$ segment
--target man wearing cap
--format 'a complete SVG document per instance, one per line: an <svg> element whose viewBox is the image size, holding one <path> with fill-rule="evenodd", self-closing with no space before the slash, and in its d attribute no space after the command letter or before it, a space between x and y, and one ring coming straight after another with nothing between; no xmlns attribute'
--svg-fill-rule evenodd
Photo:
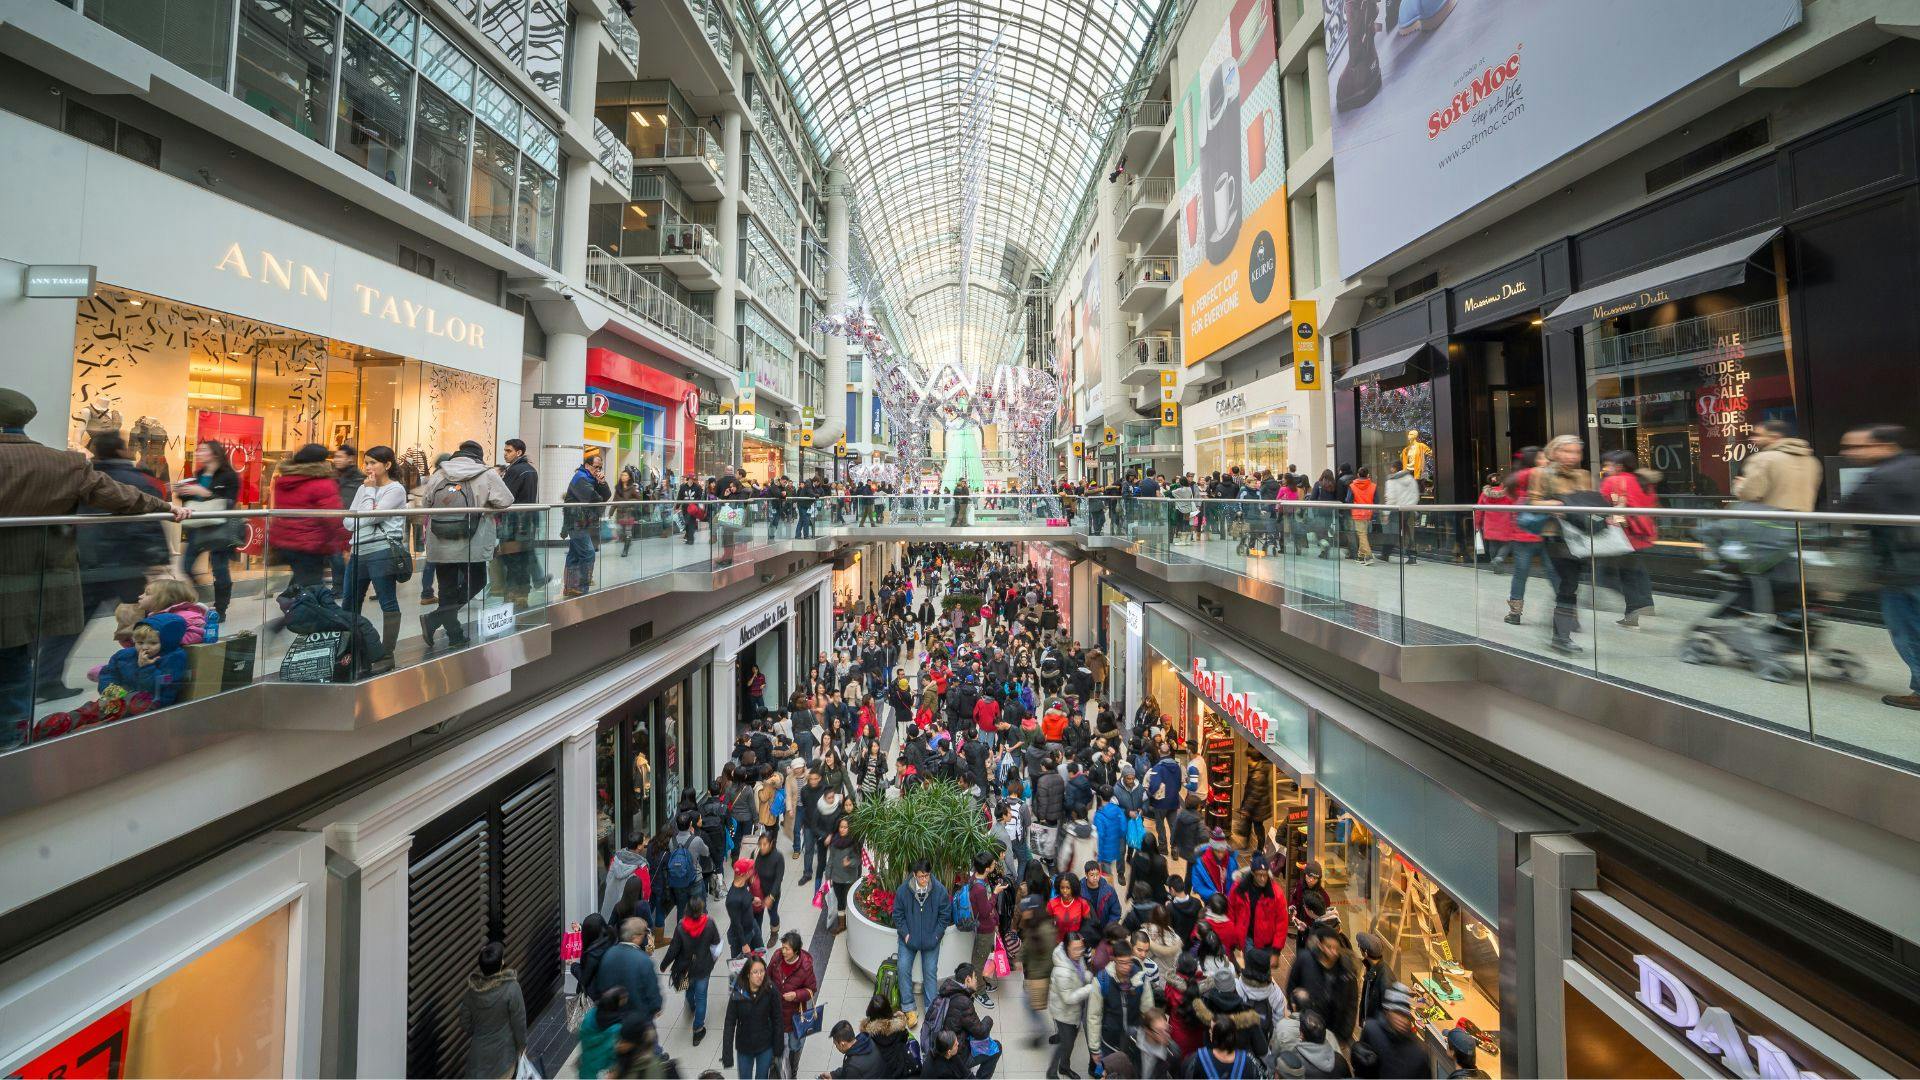
<svg viewBox="0 0 1920 1080"><path fill-rule="evenodd" d="M1478 1046L1477 1040L1466 1031L1456 1027L1447 1032L1447 1044L1455 1066L1447 1075L1449 1080L1467 1080L1471 1078L1478 1080L1488 1080L1490 1074L1478 1068L1476 1063Z"/></svg>
<svg viewBox="0 0 1920 1080"><path fill-rule="evenodd" d="M1363 1024L1377 1015L1382 1006L1389 974L1383 963L1387 945L1383 938L1368 932L1360 932L1354 940L1361 955L1364 971L1358 1009L1358 1021Z"/></svg>
<svg viewBox="0 0 1920 1080"><path fill-rule="evenodd" d="M1254 854L1248 875L1232 886L1229 895L1229 917L1245 931L1247 947L1256 947L1276 953L1283 949L1288 937L1289 922L1287 903L1269 870L1265 854Z"/></svg>
<svg viewBox="0 0 1920 1080"><path fill-rule="evenodd" d="M1411 992L1405 984L1395 983L1384 992L1381 1013L1364 1024L1359 1043L1370 1049L1377 1058L1377 1066L1372 1075L1385 1080L1425 1080L1433 1075L1433 1063L1415 1029L1411 1005Z"/></svg>
<svg viewBox="0 0 1920 1080"><path fill-rule="evenodd" d="M41 641L79 634L83 630L82 594L72 529L20 529L0 547L0 749L24 743L32 717L35 670L34 654ZM183 521L189 511L115 480L95 468L79 453L43 446L26 435L25 427L37 414L36 404L18 391L0 387L0 514L16 517L71 515L82 505L111 514L167 513ZM40 672L39 683L58 682L61 672Z"/></svg>
<svg viewBox="0 0 1920 1080"><path fill-rule="evenodd" d="M1229 846L1224 828L1214 827L1209 843L1199 852L1189 871L1193 894L1202 901L1216 893L1226 895L1239 868L1237 854Z"/></svg>

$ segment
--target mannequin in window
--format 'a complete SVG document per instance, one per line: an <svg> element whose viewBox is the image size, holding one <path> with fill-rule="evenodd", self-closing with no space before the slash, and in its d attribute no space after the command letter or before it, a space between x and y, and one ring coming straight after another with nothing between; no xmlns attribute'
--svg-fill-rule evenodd
<svg viewBox="0 0 1920 1080"><path fill-rule="evenodd" d="M1427 466L1432 454L1432 448L1420 440L1418 429L1407 429L1406 434L1406 442L1400 452L1400 460L1401 468L1413 474L1416 481L1424 481L1427 477Z"/></svg>

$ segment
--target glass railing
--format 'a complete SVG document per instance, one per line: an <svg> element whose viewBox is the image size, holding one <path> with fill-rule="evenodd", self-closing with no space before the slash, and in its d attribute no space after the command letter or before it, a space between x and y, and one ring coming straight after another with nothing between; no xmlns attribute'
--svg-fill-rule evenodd
<svg viewBox="0 0 1920 1080"><path fill-rule="evenodd" d="M704 34L723 63L731 63L734 45L723 6L718 0L692 0L692 9L699 20Z"/></svg>
<svg viewBox="0 0 1920 1080"><path fill-rule="evenodd" d="M718 141L705 128L676 126L664 132L658 142L637 153L636 157L641 160L662 160L670 158L704 158L717 175L724 177L724 155Z"/></svg>
<svg viewBox="0 0 1920 1080"><path fill-rule="evenodd" d="M1072 520L1076 529L1122 536L1157 559L1198 563L1282 587L1286 605L1401 645L1477 644L1530 657L1700 709L1855 751L1910 769L1920 762L1920 729L1913 712L1920 672L1901 659L1920 652L1903 621L1888 627L1881 605L1909 594L1907 577L1920 570L1920 518L1689 509L1630 510L1558 507L1542 522L1538 506L1354 506L1326 502L1129 499L1084 501L1089 516ZM1586 544L1541 543L1519 528L1590 534L1568 523L1599 520L1599 540Z"/></svg>
<svg viewBox="0 0 1920 1080"><path fill-rule="evenodd" d="M1151 177L1136 180L1121 188L1115 201L1114 216L1116 222L1123 221L1136 206L1156 207L1161 210L1172 200L1174 192L1173 179L1164 177Z"/></svg>
<svg viewBox="0 0 1920 1080"><path fill-rule="evenodd" d="M1181 435L1179 426L1162 425L1158 419L1127 420L1121 427L1122 440L1121 445L1123 450L1139 453L1148 450L1178 450L1181 446Z"/></svg>
<svg viewBox="0 0 1920 1080"><path fill-rule="evenodd" d="M595 117L593 124L593 131L595 142L596 159L609 170L621 191L632 191L634 181L632 152L604 122Z"/></svg>
<svg viewBox="0 0 1920 1080"><path fill-rule="evenodd" d="M626 58L630 67L638 68L640 43L639 34L630 17L620 12L616 11L604 24L610 37L622 56Z"/></svg>
<svg viewBox="0 0 1920 1080"><path fill-rule="evenodd" d="M1129 126L1134 128L1161 127L1168 123L1171 113L1171 102L1164 101L1143 101L1135 109Z"/></svg>
<svg viewBox="0 0 1920 1080"><path fill-rule="evenodd" d="M1141 257L1132 260L1119 279L1120 292L1123 299L1139 288L1149 287L1164 288L1171 284L1174 278L1174 263L1170 257Z"/></svg>
<svg viewBox="0 0 1920 1080"><path fill-rule="evenodd" d="M721 364L739 370L738 351L732 338L720 332L711 321L680 302L637 272L600 248L590 246L586 284L596 293L664 332L710 355Z"/></svg>
<svg viewBox="0 0 1920 1080"><path fill-rule="evenodd" d="M1182 359L1181 340L1177 336L1166 334L1154 334L1135 337L1129 345L1131 352L1130 359L1136 367L1167 367L1178 368Z"/></svg>
<svg viewBox="0 0 1920 1080"><path fill-rule="evenodd" d="M711 230L699 223L682 221L664 224L660 231L661 256L696 256L711 266L717 266L719 247L717 239Z"/></svg>

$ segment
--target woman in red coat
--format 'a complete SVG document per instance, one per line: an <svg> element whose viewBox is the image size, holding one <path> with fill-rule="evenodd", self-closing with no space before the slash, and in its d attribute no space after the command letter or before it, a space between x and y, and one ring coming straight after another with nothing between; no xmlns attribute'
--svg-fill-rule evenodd
<svg viewBox="0 0 1920 1080"><path fill-rule="evenodd" d="M271 558L283 559L293 570L292 584L297 587L322 584L330 557L347 551L348 535L341 517L292 517L276 515L270 518L267 531L267 549ZM276 510L342 510L337 479L329 462L329 451L322 445L310 443L297 450L290 461L280 466L271 484L272 507Z"/></svg>
<svg viewBox="0 0 1920 1080"><path fill-rule="evenodd" d="M811 955L802 946L802 939L798 933L790 931L781 938L779 947L768 962L768 976L781 998L781 1038L787 1058L786 1076L796 1076L803 1040L794 1036L793 1027L795 1018L802 1010L812 1006L819 988Z"/></svg>
<svg viewBox="0 0 1920 1080"><path fill-rule="evenodd" d="M1231 888L1228 904L1229 921L1244 931L1244 945L1248 948L1257 947L1278 953L1286 942L1290 926L1287 900L1270 873L1265 855L1254 855L1250 873Z"/></svg>

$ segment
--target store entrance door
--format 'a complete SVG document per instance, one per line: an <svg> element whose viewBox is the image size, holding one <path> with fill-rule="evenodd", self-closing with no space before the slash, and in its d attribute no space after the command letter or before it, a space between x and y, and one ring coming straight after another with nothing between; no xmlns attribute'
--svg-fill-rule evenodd
<svg viewBox="0 0 1920 1080"><path fill-rule="evenodd" d="M1461 360L1466 377L1470 422L1467 427L1467 458L1475 467L1471 480L1460 483L1463 490L1478 491L1490 473L1511 468L1514 454L1526 446L1543 446L1548 437L1544 369L1544 351L1538 312L1528 312L1486 327L1454 335L1453 341L1463 350Z"/></svg>

